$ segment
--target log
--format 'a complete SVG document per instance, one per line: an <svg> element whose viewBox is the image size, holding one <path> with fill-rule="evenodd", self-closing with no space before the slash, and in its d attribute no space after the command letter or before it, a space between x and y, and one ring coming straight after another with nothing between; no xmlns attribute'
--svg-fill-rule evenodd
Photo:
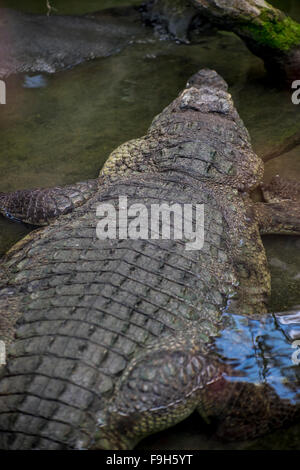
<svg viewBox="0 0 300 470"><path fill-rule="evenodd" d="M150 2L152 10L163 13L165 18L169 10L170 25L177 24L176 17L192 18L198 13L222 29L235 32L246 44L253 53L263 59L267 70L271 73L274 79L283 80L289 83L300 78L300 25L284 13L263 0L155 0Z"/></svg>

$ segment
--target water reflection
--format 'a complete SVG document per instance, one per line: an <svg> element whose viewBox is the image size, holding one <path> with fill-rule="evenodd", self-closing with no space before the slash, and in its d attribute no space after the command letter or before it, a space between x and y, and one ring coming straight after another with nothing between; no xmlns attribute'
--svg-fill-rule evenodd
<svg viewBox="0 0 300 470"><path fill-rule="evenodd" d="M224 321L226 325L220 336L216 339L215 346L224 361L234 369L235 375L225 376L229 382L246 382L256 384L267 384L272 387L281 399L287 399L292 403L299 403L300 393L300 367L295 364L293 360L295 339L300 338L300 311L296 310L282 314L268 315L258 319L254 319L239 315L231 314L224 314Z"/></svg>
<svg viewBox="0 0 300 470"><path fill-rule="evenodd" d="M28 76L30 75L25 75L24 78L23 87L26 88L42 88L47 86L48 82L46 76L41 74L37 74L39 75Z"/></svg>

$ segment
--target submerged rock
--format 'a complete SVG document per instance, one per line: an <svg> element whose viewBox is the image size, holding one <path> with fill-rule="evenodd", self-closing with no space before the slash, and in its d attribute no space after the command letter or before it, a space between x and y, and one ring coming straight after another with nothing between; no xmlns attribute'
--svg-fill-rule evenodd
<svg viewBox="0 0 300 470"><path fill-rule="evenodd" d="M171 34L172 37L181 41L182 42L188 42L188 31L193 20L197 17L199 17L199 11L193 6L192 6L188 0L163 0L159 1L155 0L151 0L146 6L144 16L151 24L162 29L167 33Z"/></svg>
<svg viewBox="0 0 300 470"><path fill-rule="evenodd" d="M0 42L5 45L0 52L0 76L4 77L14 73L25 72L45 72L52 73L75 65L87 60L99 57L106 57L117 53L133 41L149 38L150 32L143 26L140 15L137 9L129 7L108 10L82 16L51 16L30 14L19 12L9 9L1 9L0 18Z"/></svg>

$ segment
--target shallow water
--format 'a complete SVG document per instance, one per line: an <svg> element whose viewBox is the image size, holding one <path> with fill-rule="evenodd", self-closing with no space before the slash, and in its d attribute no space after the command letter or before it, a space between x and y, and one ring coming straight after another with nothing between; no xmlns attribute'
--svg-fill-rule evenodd
<svg viewBox="0 0 300 470"><path fill-rule="evenodd" d="M111 151L122 142L143 135L154 116L176 96L190 76L202 67L214 68L227 80L238 110L250 132L255 150L262 156L278 146L284 139L300 130L300 107L292 104L290 90L279 90L266 81L262 62L248 51L239 39L228 33L207 31L198 38L198 44L182 45L154 38L150 29L145 40L131 46L114 56L89 62L55 75L38 74L13 77L7 80L7 105L0 107L0 191L8 191L24 188L64 184L95 177ZM300 269L299 240L295 237L279 237L271 236L264 239L272 274L273 293L270 308L274 311L286 310L300 303ZM191 419L188 426L196 432L185 440L186 432L181 426L180 437L176 437L179 428L148 440L147 446L180 448L192 442L199 447L185 448L220 448L220 444L209 441L205 435L199 436L198 423L193 427ZM277 173L290 178L300 179L300 150L298 146L290 152L266 163L266 179ZM78 14L102 8L139 2L119 1L50 1L52 6L60 5L58 13ZM25 234L29 232L29 227L0 218L0 254L4 252ZM296 0L273 1L275 5L284 8L300 21L300 3ZM43 2L22 2L22 7L25 11L44 12ZM1 6L19 7L21 3L14 0L0 1ZM280 445L268 438L255 446Z"/></svg>
<svg viewBox="0 0 300 470"><path fill-rule="evenodd" d="M50 0L49 3L53 9L50 13L64 15L64 14L81 15L90 12L100 11L108 8L131 5L138 5L142 3L141 0L83 0ZM6 7L30 13L43 14L47 13L48 10L46 4L46 0L21 0L0 0L1 7Z"/></svg>

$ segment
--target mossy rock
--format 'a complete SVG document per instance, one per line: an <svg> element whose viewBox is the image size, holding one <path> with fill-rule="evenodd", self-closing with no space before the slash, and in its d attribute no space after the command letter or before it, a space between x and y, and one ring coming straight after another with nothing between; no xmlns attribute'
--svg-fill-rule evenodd
<svg viewBox="0 0 300 470"><path fill-rule="evenodd" d="M245 33L259 44L270 48L279 50L284 52L300 45L300 25L289 17L284 15L273 13L273 10L264 10L259 17L255 19L252 23L243 25L241 27L241 33Z"/></svg>

